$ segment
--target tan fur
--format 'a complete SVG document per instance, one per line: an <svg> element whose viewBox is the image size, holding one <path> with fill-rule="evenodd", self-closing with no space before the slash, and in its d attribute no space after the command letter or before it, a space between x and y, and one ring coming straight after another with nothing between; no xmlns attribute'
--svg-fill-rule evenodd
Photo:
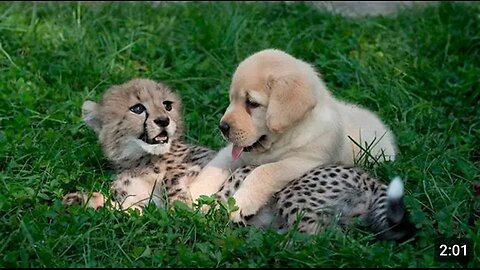
<svg viewBox="0 0 480 270"><path fill-rule="evenodd" d="M214 155L213 151L204 147L188 145L182 141L183 124L181 114L182 107L180 98L166 85L147 79L133 79L123 84L110 87L103 96L101 103L86 100L82 107L83 121L96 132L106 158L112 163L116 171L116 175L111 187L114 199L112 206L118 209L125 209L134 208L142 211L146 204L152 201L159 206L178 200L191 204L187 187L201 169ZM106 201L106 197L100 193L95 193L91 196L81 192L74 192L64 196L64 204L84 203L90 207L97 208L103 206ZM165 137L165 131L168 136L168 141L157 142L155 138ZM140 105L144 106L142 111L134 112L132 108ZM159 119L168 120L168 124L160 124Z"/></svg>
<svg viewBox="0 0 480 270"><path fill-rule="evenodd" d="M121 163L130 158L139 157L143 154L144 150L148 150L155 154L168 153L171 143L152 147L144 145L137 139L144 131L144 117L130 112L129 108L137 103L141 103L147 108L149 116L145 126L149 137L152 138L160 133L160 128L154 122L155 118L169 116L172 122L167 129L169 136L173 139L178 138L177 134L182 134L183 126L180 115L182 109L180 100L177 95L164 85L147 79L133 79L123 84L112 86L105 94L101 103L96 105L93 101L86 101L83 106L83 118L85 122L91 126L95 131L99 128L94 126L93 119L101 123L102 127L98 132L100 143L102 144L105 155L115 163ZM169 112L166 111L162 102L166 100L172 101L173 109ZM97 115L97 118L92 118L92 115ZM92 111L96 108L99 111ZM121 131L121 135L117 132ZM142 146L146 148L142 150Z"/></svg>
<svg viewBox="0 0 480 270"><path fill-rule="evenodd" d="M280 133L288 129L297 122L303 119L313 108L316 104L316 99L313 92L308 85L305 84L305 81L300 74L293 74L277 78L272 78L270 83L268 86L272 92L269 100L266 119L268 128L273 132Z"/></svg>
<svg viewBox="0 0 480 270"><path fill-rule="evenodd" d="M247 215L255 214L268 200L274 193L279 191L289 182L316 166L334 164L353 165L362 152L347 136L350 136L363 146L383 137L370 152L376 159L384 154L387 160L394 160L396 153L396 147L392 133L374 113L360 107L340 101L333 97L320 77L311 65L280 50L269 49L255 53L240 63L233 76L230 91L230 104L221 121L229 123L230 129L227 139L232 143L219 152L216 158L207 165L190 188L192 197L195 201L200 195L210 195L216 192L223 182L228 178L230 171L245 165L260 165L245 180L234 196L240 209L231 216L236 221L240 220L240 213ZM232 147L249 147L257 142L256 147L249 152L243 153L239 160L233 161L231 155ZM248 97L262 106L250 109L246 103ZM259 140L263 135L265 140Z"/></svg>

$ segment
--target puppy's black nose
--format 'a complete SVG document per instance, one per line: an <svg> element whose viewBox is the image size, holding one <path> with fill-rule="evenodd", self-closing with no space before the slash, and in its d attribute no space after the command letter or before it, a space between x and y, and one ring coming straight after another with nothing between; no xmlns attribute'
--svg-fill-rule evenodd
<svg viewBox="0 0 480 270"><path fill-rule="evenodd" d="M227 136L230 128L229 124L225 122L221 122L219 125L219 128L224 135Z"/></svg>
<svg viewBox="0 0 480 270"><path fill-rule="evenodd" d="M167 127L169 125L170 121L171 120L167 117L163 116L164 117L159 117L153 121L159 126L162 127Z"/></svg>

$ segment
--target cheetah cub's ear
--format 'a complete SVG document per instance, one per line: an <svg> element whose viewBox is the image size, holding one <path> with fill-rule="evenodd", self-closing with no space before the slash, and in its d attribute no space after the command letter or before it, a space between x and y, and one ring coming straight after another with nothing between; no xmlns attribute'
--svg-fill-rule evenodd
<svg viewBox="0 0 480 270"><path fill-rule="evenodd" d="M85 123L90 127L98 134L100 131L102 127L102 123L99 114L100 105L95 102L87 100L83 103L82 108L82 118Z"/></svg>

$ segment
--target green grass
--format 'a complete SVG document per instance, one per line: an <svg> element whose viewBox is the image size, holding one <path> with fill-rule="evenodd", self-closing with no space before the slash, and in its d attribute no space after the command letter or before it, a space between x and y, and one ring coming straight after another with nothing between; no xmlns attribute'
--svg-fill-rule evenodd
<svg viewBox="0 0 480 270"><path fill-rule="evenodd" d="M117 3L99 4L55 3L35 5L28 3L0 3L0 267L328 267L415 267L450 267L459 265L435 262L433 240L448 237L468 237L479 255L480 222L470 225L473 182L479 180L480 164L480 5L444 3L424 10L403 12L396 17L351 19L320 12L305 4L223 3L206 3L171 4L154 8L145 3ZM179 206L170 210L148 207L145 216L127 215L105 209L95 211L79 207L65 208L60 203L62 195L73 190L107 191L112 174L93 133L81 121L81 104L86 99L98 99L110 85L124 82L134 77L146 77L165 82L179 91L183 99L188 141L219 149L223 143L216 125L228 103L228 89L231 76L237 64L252 52L271 47L282 49L315 65L320 71L335 96L361 104L375 111L390 125L397 137L400 153L398 161L368 170L385 180L397 174L406 179L406 204L418 229L417 241L403 244L375 241L369 232L354 230L342 233L333 230L315 237L304 237L292 231L285 235L229 224L225 211L220 210L204 215ZM480 257L475 257L468 266L480 266Z"/></svg>

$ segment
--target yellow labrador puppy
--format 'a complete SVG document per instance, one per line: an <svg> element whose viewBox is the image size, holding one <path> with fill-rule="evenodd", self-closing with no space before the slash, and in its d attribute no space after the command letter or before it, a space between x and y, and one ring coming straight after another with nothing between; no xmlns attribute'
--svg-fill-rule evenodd
<svg viewBox="0 0 480 270"><path fill-rule="evenodd" d="M383 156L389 160L394 160L396 153L396 147L392 133L373 112L339 100L333 97L320 77L311 65L280 50L268 49L253 54L239 64L233 76L230 91L230 104L220 122L219 127L224 135L231 143L219 152L215 158L205 167L190 187L192 199L196 200L201 195L209 196L217 192L232 170L245 165L259 165L245 180L240 188L233 196L240 209L232 214L232 219L237 222L243 217L255 214L277 192L287 185L289 181L299 177L316 166L331 164L353 164L362 151L349 137L362 146L371 145L370 153L376 158Z"/></svg>

